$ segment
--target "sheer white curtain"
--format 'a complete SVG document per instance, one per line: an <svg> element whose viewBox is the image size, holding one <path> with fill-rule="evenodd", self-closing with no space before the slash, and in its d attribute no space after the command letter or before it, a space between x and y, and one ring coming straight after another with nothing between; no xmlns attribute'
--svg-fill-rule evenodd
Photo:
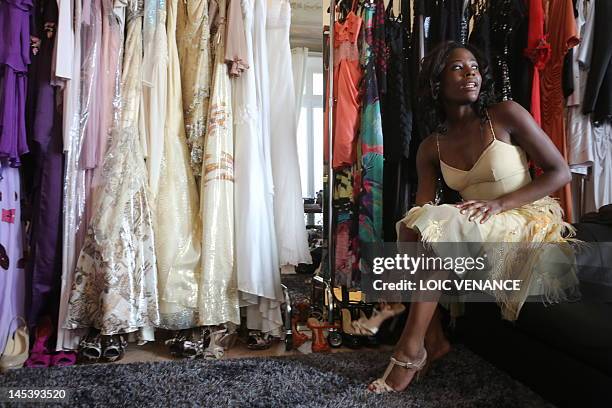
<svg viewBox="0 0 612 408"><path fill-rule="evenodd" d="M305 47L301 47L292 49L292 62L294 86L296 101L296 118L298 124L299 122L302 104L302 99L305 82L309 49Z"/></svg>

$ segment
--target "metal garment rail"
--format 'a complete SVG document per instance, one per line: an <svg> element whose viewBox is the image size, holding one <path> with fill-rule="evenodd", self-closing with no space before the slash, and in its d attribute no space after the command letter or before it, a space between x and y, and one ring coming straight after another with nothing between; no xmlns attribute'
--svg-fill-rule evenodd
<svg viewBox="0 0 612 408"><path fill-rule="evenodd" d="M333 128L333 114L334 96L333 92L334 86L334 36L336 0L330 0L329 48L328 55L329 55L328 70L328 93L327 97L328 117L328 135L326 148L328 152L327 175L327 188L328 192L327 203L327 246L328 252L327 256L328 264L328 269L331 280L331 284L333 287L333 278L335 274L335 257L333 229L333 197L334 185L333 154L333 141L334 137ZM333 299L329 299L330 306L333 304ZM333 315L327 317L333 321Z"/></svg>

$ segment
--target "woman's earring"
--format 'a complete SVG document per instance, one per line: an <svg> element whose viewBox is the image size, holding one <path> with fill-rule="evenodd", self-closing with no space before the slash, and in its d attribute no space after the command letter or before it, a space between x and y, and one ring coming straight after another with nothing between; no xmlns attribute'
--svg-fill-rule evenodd
<svg viewBox="0 0 612 408"><path fill-rule="evenodd" d="M431 90L432 98L435 100L437 100L439 93L439 84L437 83L431 85Z"/></svg>

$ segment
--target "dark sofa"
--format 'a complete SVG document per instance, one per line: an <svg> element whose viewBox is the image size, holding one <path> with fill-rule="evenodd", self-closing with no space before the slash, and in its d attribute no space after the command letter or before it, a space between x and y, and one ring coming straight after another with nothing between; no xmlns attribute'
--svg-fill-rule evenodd
<svg viewBox="0 0 612 408"><path fill-rule="evenodd" d="M612 225L583 223L576 225L579 239L589 242L609 242L605 248L597 246L580 256L590 257L587 263L596 267L578 272L581 283L582 301L545 306L541 303L525 303L517 322L501 321L499 308L493 303L467 303L465 313L457 322L455 336L474 351L529 387L549 401L560 407L612 407L612 284L612 275L608 272L612 266Z"/></svg>

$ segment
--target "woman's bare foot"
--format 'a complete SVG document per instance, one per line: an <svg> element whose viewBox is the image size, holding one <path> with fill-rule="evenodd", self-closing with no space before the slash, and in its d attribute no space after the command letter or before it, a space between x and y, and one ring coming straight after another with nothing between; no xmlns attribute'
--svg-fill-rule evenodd
<svg viewBox="0 0 612 408"><path fill-rule="evenodd" d="M405 390L413 380L418 371L418 370L406 368L396 365L394 365L391 371L384 381L387 386L398 392ZM426 350L423 348L415 353L401 351L400 349L393 353L393 357L400 362L410 362L417 363L422 361ZM368 390L372 392L377 392L377 385L375 381L368 386Z"/></svg>

